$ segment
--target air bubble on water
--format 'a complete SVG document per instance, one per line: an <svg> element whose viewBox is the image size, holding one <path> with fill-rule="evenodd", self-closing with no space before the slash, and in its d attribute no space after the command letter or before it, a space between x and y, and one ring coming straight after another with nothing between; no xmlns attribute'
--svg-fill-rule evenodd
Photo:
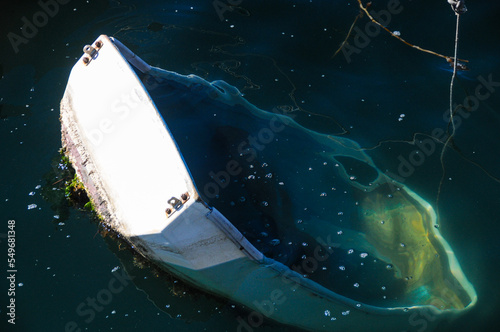
<svg viewBox="0 0 500 332"><path fill-rule="evenodd" d="M170 308L170 304L166 304L168 305L165 305L165 308Z"/></svg>
<svg viewBox="0 0 500 332"><path fill-rule="evenodd" d="M342 232L344 231L341 230L337 231L338 236L339 235L342 235L344 233Z"/></svg>
<svg viewBox="0 0 500 332"><path fill-rule="evenodd" d="M29 193L30 196L34 196L36 193L33 191Z"/></svg>
<svg viewBox="0 0 500 332"><path fill-rule="evenodd" d="M311 171L314 169L311 167L309 167L308 170Z"/></svg>
<svg viewBox="0 0 500 332"><path fill-rule="evenodd" d="M278 239L274 239L270 241L270 243L272 246L276 246L280 244L280 240Z"/></svg>
<svg viewBox="0 0 500 332"><path fill-rule="evenodd" d="M339 266L339 268L342 272L343 271L345 270L345 266L341 266L343 265Z"/></svg>
<svg viewBox="0 0 500 332"><path fill-rule="evenodd" d="M340 211L338 213L339 216L343 215L343 213L344 212Z"/></svg>
<svg viewBox="0 0 500 332"><path fill-rule="evenodd" d="M381 288L382 290L386 290L386 286L382 286Z"/></svg>
<svg viewBox="0 0 500 332"><path fill-rule="evenodd" d="M252 180L255 179L255 175L250 175L249 174L248 179Z"/></svg>
<svg viewBox="0 0 500 332"><path fill-rule="evenodd" d="M269 173L264 176L267 178L272 178L272 173Z"/></svg>
<svg viewBox="0 0 500 332"><path fill-rule="evenodd" d="M326 192L322 192L320 195L320 197L324 197L328 195L327 194Z"/></svg>
<svg viewBox="0 0 500 332"><path fill-rule="evenodd" d="M358 302L356 305L357 308L360 308L361 306L360 302L359 304Z"/></svg>
<svg viewBox="0 0 500 332"><path fill-rule="evenodd" d="M263 168L268 166L268 164L264 162L261 166L262 168L263 166Z"/></svg>
<svg viewBox="0 0 500 332"><path fill-rule="evenodd" d="M351 254L355 251L353 249L349 249L347 252L349 254Z"/></svg>
<svg viewBox="0 0 500 332"><path fill-rule="evenodd" d="M386 269L390 270L393 269L393 265L391 264L387 264L386 267Z"/></svg>
<svg viewBox="0 0 500 332"><path fill-rule="evenodd" d="M35 204L29 204L27 208L29 210L34 209L38 206Z"/></svg>
<svg viewBox="0 0 500 332"><path fill-rule="evenodd" d="M362 258L366 258L368 255L368 253L361 253L360 256Z"/></svg>
<svg viewBox="0 0 500 332"><path fill-rule="evenodd" d="M402 247L405 247L405 244L404 243L400 243L401 248Z"/></svg>
<svg viewBox="0 0 500 332"><path fill-rule="evenodd" d="M262 206L267 207L269 205L267 201L265 201L261 202L261 204Z"/></svg>
<svg viewBox="0 0 500 332"><path fill-rule="evenodd" d="M66 224L63 222L59 222L58 224L59 226L63 226Z"/></svg>
<svg viewBox="0 0 500 332"><path fill-rule="evenodd" d="M383 220L380 221L381 224L385 224L385 221Z"/></svg>
<svg viewBox="0 0 500 332"><path fill-rule="evenodd" d="M306 247L307 245L308 247L308 243L304 242L303 241L302 246Z"/></svg>
<svg viewBox="0 0 500 332"><path fill-rule="evenodd" d="M112 314L116 314L116 310L112 310L111 313Z"/></svg>
<svg viewBox="0 0 500 332"><path fill-rule="evenodd" d="M38 185L34 188L38 190L39 189L43 186L40 185Z"/></svg>
<svg viewBox="0 0 500 332"><path fill-rule="evenodd" d="M342 313L343 316L346 316L350 314L350 311L348 310L344 311Z"/></svg>
<svg viewBox="0 0 500 332"><path fill-rule="evenodd" d="M115 267L111 270L112 273L117 271L117 270L121 268L118 266L117 266Z"/></svg>
<svg viewBox="0 0 500 332"><path fill-rule="evenodd" d="M352 181L356 180L357 179L356 176L351 176L348 178Z"/></svg>
<svg viewBox="0 0 500 332"><path fill-rule="evenodd" d="M304 221L302 219L298 219L297 222L297 224L300 224Z"/></svg>
<svg viewBox="0 0 500 332"><path fill-rule="evenodd" d="M325 310L324 313L325 316L330 316L331 314L332 313L328 310Z"/></svg>
<svg viewBox="0 0 500 332"><path fill-rule="evenodd" d="M359 286L359 283L355 283L352 285L356 288L359 288L360 284Z"/></svg>
<svg viewBox="0 0 500 332"><path fill-rule="evenodd" d="M243 196L242 196L239 198L240 202L245 202L246 200L247 199Z"/></svg>
<svg viewBox="0 0 500 332"><path fill-rule="evenodd" d="M17 285L20 287L22 287L24 284L22 282Z"/></svg>

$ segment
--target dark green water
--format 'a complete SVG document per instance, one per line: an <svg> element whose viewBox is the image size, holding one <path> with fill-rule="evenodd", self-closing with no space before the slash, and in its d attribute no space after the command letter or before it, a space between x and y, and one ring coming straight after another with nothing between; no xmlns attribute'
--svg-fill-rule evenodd
<svg viewBox="0 0 500 332"><path fill-rule="evenodd" d="M172 1L92 1L72 0L62 5L33 32L17 45L17 53L8 37L11 32L22 37L23 16L31 23L42 9L36 1L20 1L3 6L1 11L0 84L0 245L2 280L0 318L2 330L23 331L64 331L65 327L76 326L88 331L166 331L237 331L239 317L247 317L245 311L227 300L215 299L188 288L149 267L141 269L127 250L121 250L116 241L101 237L90 213L54 205L60 183L50 172L55 168L60 144L59 105L71 67L80 56L82 47L102 34L115 36L150 64L184 74L194 73L209 80L224 80L240 89L251 103L267 111L284 104L295 110L295 119L305 127L324 133L341 134L365 147L379 168L401 176L406 184L438 209L442 233L454 250L464 272L478 293L478 303L469 313L442 328L447 331L491 330L498 322L498 246L500 191L500 83L498 5L490 1L468 1L469 12L461 17L459 57L469 61L470 70L460 74L455 85L454 101L458 104L480 91L483 100L470 112L461 114L452 147L444 155L444 179L438 199L438 190L443 173L440 161L441 143L409 174L398 172L402 158L407 160L416 147L413 138L424 139L437 128L445 130L448 124L443 118L449 103L450 67L443 59L412 49L383 32L376 34L347 61L342 53L331 59L358 12L357 1L233 1L237 8L218 13L211 1L176 2ZM452 55L455 29L455 16L445 1L402 1L402 11L392 16L389 28L400 31L402 37L415 44L448 55ZM15 220L16 244L16 326L7 323L8 287L7 274L9 220ZM287 330L267 322L259 331ZM374 1L375 10L387 8L387 1ZM88 299L97 297L104 303L93 308ZM366 17L358 21L357 26L363 29L367 22ZM485 88L484 80L492 82Z"/></svg>

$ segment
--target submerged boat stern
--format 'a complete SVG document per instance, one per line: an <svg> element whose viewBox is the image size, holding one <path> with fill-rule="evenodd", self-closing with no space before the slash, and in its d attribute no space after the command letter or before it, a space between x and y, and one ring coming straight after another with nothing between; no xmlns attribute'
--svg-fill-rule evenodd
<svg viewBox="0 0 500 332"><path fill-rule="evenodd" d="M101 219L102 223L122 236L140 254L200 289L241 303L251 310L247 317L238 319L242 328L247 330L259 326L264 315L281 323L313 331L355 330L374 331L420 331L424 322L426 328L436 326L443 318L453 318L476 303L475 291L463 274L453 253L436 228L436 216L430 205L404 186L389 206L384 199L384 185L395 182L380 174L369 191L359 187L360 213L355 237L366 241L365 248L372 248L374 257L394 266L395 279L411 278L404 290L405 297L399 305L386 306L364 303L339 294L293 270L289 267L265 256L218 210L207 205L200 196L181 152L163 118L158 111L146 88L134 70L188 87L198 85L210 88L210 96L222 102L227 99L220 91L201 78L194 76L183 76L150 66L113 38L101 35L93 44L84 47L84 54L73 67L61 104L61 124L63 148ZM364 162L372 163L368 156L358 152L350 154ZM324 250L331 250L330 244L325 244Z"/></svg>

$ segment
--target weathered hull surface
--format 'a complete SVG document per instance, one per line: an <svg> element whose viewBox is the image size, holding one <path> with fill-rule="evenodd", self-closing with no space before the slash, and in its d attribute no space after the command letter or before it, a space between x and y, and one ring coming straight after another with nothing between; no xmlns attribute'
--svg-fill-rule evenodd
<svg viewBox="0 0 500 332"><path fill-rule="evenodd" d="M282 323L313 331L359 330L368 331L415 331L435 326L442 319L454 317L464 310L452 309L441 310L428 303L416 306L384 308L360 303L337 294L291 270L286 266L264 256L218 211L207 206L199 196L183 157L154 103L131 67L130 63L143 72L163 73L160 69L150 67L117 42L103 35L98 38L73 68L61 105L62 145L103 223L118 233L143 256L202 290L225 297L242 304L255 311L240 319L241 331L251 330L259 325L263 315ZM475 292L458 267L457 278L471 300L463 306L469 309L476 301ZM192 77L199 84L203 79ZM449 264L455 264L454 255Z"/></svg>

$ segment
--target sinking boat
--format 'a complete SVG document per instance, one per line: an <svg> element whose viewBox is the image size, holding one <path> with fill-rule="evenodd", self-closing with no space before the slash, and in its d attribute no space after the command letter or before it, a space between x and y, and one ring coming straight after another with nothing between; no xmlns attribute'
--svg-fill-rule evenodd
<svg viewBox="0 0 500 332"><path fill-rule="evenodd" d="M288 325L311 331L355 330L374 331L419 331L437 326L443 319L451 319L470 309L477 301L476 292L465 276L450 246L439 233L436 214L432 206L409 188L381 172L357 143L345 138L315 133L298 125L286 111L265 112L250 104L237 89L222 81L209 82L195 75L186 76L151 66L114 38L102 34L93 44L85 46L84 53L72 69L61 104L61 127L63 148L103 224L117 233L145 258L203 291L228 298L250 308L247 316L238 318L241 331L250 331L262 324L264 317Z"/></svg>

